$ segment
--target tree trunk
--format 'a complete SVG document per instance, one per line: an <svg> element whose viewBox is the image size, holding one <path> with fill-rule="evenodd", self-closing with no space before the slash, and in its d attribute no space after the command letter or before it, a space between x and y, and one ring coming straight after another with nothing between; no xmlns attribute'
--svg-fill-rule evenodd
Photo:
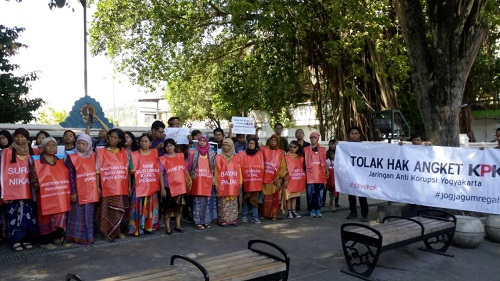
<svg viewBox="0 0 500 281"><path fill-rule="evenodd" d="M486 30L480 22L480 14L485 2L480 0L446 1L426 1L429 6L426 10L428 14L424 16L420 0L394 0L396 12L401 26L407 49L412 75L413 86L419 101L419 106L425 125L427 135L429 140L438 145L449 146L459 146L459 127L460 107L468 75L481 45L486 34ZM428 23L424 22L427 17Z"/></svg>

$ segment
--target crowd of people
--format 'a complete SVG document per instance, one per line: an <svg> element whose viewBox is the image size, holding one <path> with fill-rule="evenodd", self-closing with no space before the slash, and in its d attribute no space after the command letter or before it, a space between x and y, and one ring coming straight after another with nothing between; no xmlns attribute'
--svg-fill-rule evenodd
<svg viewBox="0 0 500 281"><path fill-rule="evenodd" d="M236 135L234 140L220 128L214 130L212 139L197 130L192 131L189 137L190 145L181 145L165 135L166 125L161 121L154 121L150 131L137 138L130 132L104 127L97 139L92 139L87 132L77 136L70 130L65 132L60 146L64 146L65 155L57 154L58 142L46 132L36 133L35 146L31 146L30 133L22 127L11 134L7 131L0 131L2 213L0 221L5 240L15 252L31 249L36 242L46 249L56 249L56 242L91 244L98 230L110 242L128 235L137 236L158 231L161 227L168 236L175 232L183 233L182 223L183 219L194 224L197 229L209 229L214 222L223 227L251 222L258 224L263 218L275 221L280 215L290 219L299 218L300 196L304 191L307 199L307 210L310 217L322 218L321 210L329 196L331 212L339 207L334 177L335 139L331 140L326 148L319 144L320 135L314 131L309 136L310 142L305 141L303 129L295 130L296 140L289 142L280 135L284 126L278 122L274 127L274 133L263 146L256 135ZM361 221L368 221L368 207L366 198L360 197ZM349 195L350 213L348 219L357 218L356 197ZM359 127L351 127L348 141L356 142L361 141ZM173 117L168 120L168 127L180 127L179 118ZM496 133L500 148L500 129ZM212 149L209 142L215 143L217 150Z"/></svg>

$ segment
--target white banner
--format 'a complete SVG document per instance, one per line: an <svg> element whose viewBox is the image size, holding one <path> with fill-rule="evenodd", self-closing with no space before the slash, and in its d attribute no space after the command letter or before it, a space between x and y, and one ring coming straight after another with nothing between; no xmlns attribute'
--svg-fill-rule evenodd
<svg viewBox="0 0 500 281"><path fill-rule="evenodd" d="M189 144L188 134L189 135L190 134L189 129L190 128L165 128L165 132L166 136L165 139L171 138L175 140L177 144Z"/></svg>
<svg viewBox="0 0 500 281"><path fill-rule="evenodd" d="M335 182L337 190L344 193L376 199L417 204L421 205L478 212L500 214L500 149L488 149L484 150L465 148L413 145L403 145L376 143L342 142L337 145L334 165L335 169Z"/></svg>
<svg viewBox="0 0 500 281"><path fill-rule="evenodd" d="M233 116L231 121L233 126L232 131L232 133L237 134L243 134L248 135L246 134L254 135L256 131L255 126L255 122L253 118L249 117L239 117Z"/></svg>

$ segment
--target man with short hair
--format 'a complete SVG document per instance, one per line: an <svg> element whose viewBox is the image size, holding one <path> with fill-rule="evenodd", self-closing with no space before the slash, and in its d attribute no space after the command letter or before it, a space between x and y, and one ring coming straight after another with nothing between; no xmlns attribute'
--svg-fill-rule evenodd
<svg viewBox="0 0 500 281"><path fill-rule="evenodd" d="M236 134L236 140L234 143L235 153L237 154L241 151L245 151L247 148L247 144L246 139L244 134Z"/></svg>
<svg viewBox="0 0 500 281"><path fill-rule="evenodd" d="M303 130L301 129L297 129L295 132L295 136L297 141L301 146L303 148L307 147L311 145L309 142L303 140L305 135Z"/></svg>
<svg viewBox="0 0 500 281"><path fill-rule="evenodd" d="M215 142L217 143L218 149L222 149L222 145L224 138L224 132L221 128L217 128L213 130L213 135L214 135L211 139L210 137L210 141Z"/></svg>
<svg viewBox="0 0 500 281"><path fill-rule="evenodd" d="M159 156L163 155L162 147L163 149L163 143L165 139L165 124L161 121L157 120L152 123L151 128L151 135L153 139L150 148L153 149L158 149L158 152Z"/></svg>
<svg viewBox="0 0 500 281"><path fill-rule="evenodd" d="M283 132L283 127L282 123L276 123L274 126L274 132L280 137L279 148L287 152L289 151L289 144L286 138L282 137L281 136L282 130ZM269 146L270 139L269 138L266 142L266 146Z"/></svg>

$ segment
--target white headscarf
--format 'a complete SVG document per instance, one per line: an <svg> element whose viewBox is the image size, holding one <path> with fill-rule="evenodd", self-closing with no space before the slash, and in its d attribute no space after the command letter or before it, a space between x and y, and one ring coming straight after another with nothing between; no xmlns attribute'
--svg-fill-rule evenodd
<svg viewBox="0 0 500 281"><path fill-rule="evenodd" d="M76 143L81 140L87 142L88 146L87 145L87 150L84 152L83 153L78 151L76 147L75 149L75 152L80 156L84 158L87 158L91 156L93 152L92 140L90 136L87 134L81 133L77 138Z"/></svg>

